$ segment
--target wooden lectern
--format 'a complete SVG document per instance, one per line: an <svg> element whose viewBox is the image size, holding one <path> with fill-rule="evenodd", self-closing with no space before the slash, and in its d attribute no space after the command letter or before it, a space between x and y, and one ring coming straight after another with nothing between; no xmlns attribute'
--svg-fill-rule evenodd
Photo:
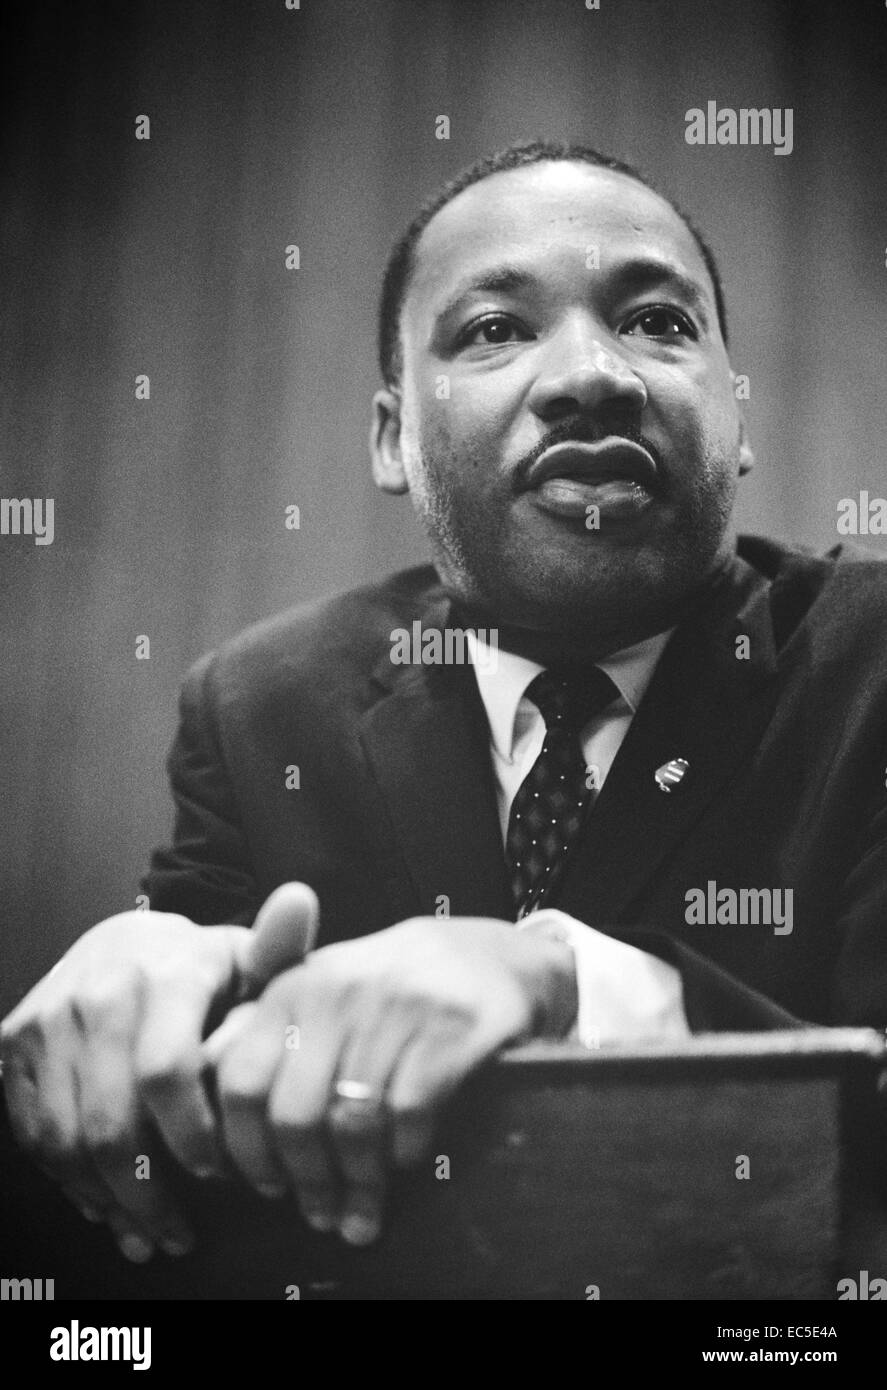
<svg viewBox="0 0 887 1390"><path fill-rule="evenodd" d="M117 1253L107 1233L87 1226L24 1159L11 1158L4 1139L3 1276L55 1277L55 1298L554 1300L836 1299L839 1279L887 1275L887 1097L877 1093L887 1062L884 1040L869 1030L812 1030L697 1036L681 1047L588 1051L571 1046L534 1044L506 1054L472 1079L449 1106L428 1159L394 1186L386 1235L370 1250L353 1250L305 1228L290 1201L268 1203L231 1184L204 1185L178 1176L182 1198L196 1215L200 1241L193 1255L178 1261L160 1257L144 1268L131 1267Z"/></svg>

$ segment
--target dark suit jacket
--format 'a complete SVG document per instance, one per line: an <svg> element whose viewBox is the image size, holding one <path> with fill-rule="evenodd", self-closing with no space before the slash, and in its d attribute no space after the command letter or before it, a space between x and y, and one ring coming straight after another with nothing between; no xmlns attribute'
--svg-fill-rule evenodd
<svg viewBox="0 0 887 1390"><path fill-rule="evenodd" d="M733 568L670 640L572 857L554 904L590 925L660 955L682 969L689 1022L694 1030L796 1026L802 1022L885 1027L887 1009L887 565L836 548L823 559L743 536ZM181 725L168 762L177 808L173 847L157 852L143 886L154 909L180 912L200 923L251 923L262 901L281 881L305 880L317 890L323 911L320 944L375 931L416 914L432 914L444 894L451 914L512 918L484 713L470 666L393 666L390 656L392 629L455 625L432 567L401 572L384 583L300 608L255 627L194 666L183 687ZM769 925L688 925L686 893L712 880L721 888L793 889L793 931L780 935ZM675 756L688 760L689 772L669 795L659 790L653 772ZM286 788L287 767L299 767L299 790ZM736 638L748 637L749 659L738 659Z"/></svg>

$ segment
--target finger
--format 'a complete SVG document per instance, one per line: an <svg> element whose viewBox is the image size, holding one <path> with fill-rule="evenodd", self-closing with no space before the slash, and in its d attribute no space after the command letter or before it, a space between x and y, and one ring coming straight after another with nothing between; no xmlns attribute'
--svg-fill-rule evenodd
<svg viewBox="0 0 887 1390"><path fill-rule="evenodd" d="M145 1259L153 1247L131 1217L122 1211L84 1142L78 1093L77 1061L82 1045L80 1032L70 1011L64 1010L47 1026L41 1038L33 1043L27 1056L19 1052L10 1059L5 1078L10 1114L18 1116L19 1136L46 1175L59 1184L64 1194L89 1221L105 1221L119 1232L123 1252L130 1258Z"/></svg>
<svg viewBox="0 0 887 1390"><path fill-rule="evenodd" d="M72 1058L78 1039L68 1010L62 1010L57 1017L32 1025L16 1039L4 1038L4 1087L10 1124L16 1141L25 1152L37 1162L61 1165L77 1152L79 1129L78 1112L72 1084Z"/></svg>
<svg viewBox="0 0 887 1390"><path fill-rule="evenodd" d="M494 1049L479 1043L477 1036L466 1035L464 1026L438 1021L434 1026L416 1033L404 1050L389 1082L388 1101L390 1124L389 1144L393 1160L398 1167L413 1166L424 1157L432 1140L440 1107L466 1078Z"/></svg>
<svg viewBox="0 0 887 1390"><path fill-rule="evenodd" d="M115 1205L107 1216L107 1224L122 1254L131 1263L142 1264L151 1259L155 1250L155 1244L151 1237L135 1224L131 1215Z"/></svg>
<svg viewBox="0 0 887 1390"><path fill-rule="evenodd" d="M268 1118L278 1158L295 1192L304 1218L316 1231L329 1232L337 1226L341 1197L341 1185L325 1124L326 1114L341 1047L341 1023L337 1011L320 1003L302 1015L298 1047L287 1052L277 1073L268 1102Z"/></svg>
<svg viewBox="0 0 887 1390"><path fill-rule="evenodd" d="M104 1189L107 1194L102 1207L81 1205L82 1196L80 1188L69 1188L63 1185L62 1192L79 1209L86 1220L93 1224L105 1224L114 1237L122 1254L130 1261L136 1263L145 1263L154 1253L155 1243L144 1231L138 1228L131 1215L123 1210L114 1200L108 1189Z"/></svg>
<svg viewBox="0 0 887 1390"><path fill-rule="evenodd" d="M328 1112L328 1126L344 1186L338 1222L339 1233L347 1242L356 1245L367 1245L377 1238L381 1229L386 1180L385 1156L387 1147L387 1121L383 1098L368 1082L366 1099L335 1097Z"/></svg>
<svg viewBox="0 0 887 1390"><path fill-rule="evenodd" d="M236 1006L231 1010L219 1026L201 1045L202 1062L204 1069L217 1067L223 1055L255 1019L258 1006L257 1002L253 1001Z"/></svg>
<svg viewBox="0 0 887 1390"><path fill-rule="evenodd" d="M86 1220L92 1223L106 1222L109 1214L117 1205L113 1195L88 1155L81 1151L78 1159L66 1165L64 1173L45 1164L40 1165L43 1172L54 1181L58 1182L64 1194Z"/></svg>
<svg viewBox="0 0 887 1390"><path fill-rule="evenodd" d="M146 1125L136 1094L134 1067L134 1034L139 1023L140 1001L129 993L101 1000L94 989L88 1009L81 1003L84 1031L74 1066L74 1080L78 1097L81 1144L130 1225L130 1233L160 1244L169 1253L182 1253L194 1243L191 1229L176 1207L160 1175L156 1171L159 1142ZM121 1243L121 1250L131 1258L141 1257L130 1252Z"/></svg>
<svg viewBox="0 0 887 1390"><path fill-rule="evenodd" d="M65 1009L49 1022L39 1036L32 1030L30 1044L9 1044L6 1054L4 1087L10 1124L16 1141L50 1179L60 1184L67 1197L88 1220L101 1219L115 1201L82 1146L72 1059L79 1044L79 1036L69 1012Z"/></svg>
<svg viewBox="0 0 887 1390"><path fill-rule="evenodd" d="M156 1245L169 1255L178 1256L191 1252L194 1245L194 1232L186 1218L179 1210L161 1177L153 1170L159 1140L146 1125L140 1125L132 1115L129 1123L109 1145L96 1151L95 1162L115 1201L103 1218L116 1235L122 1252L128 1259L141 1263L152 1255Z"/></svg>
<svg viewBox="0 0 887 1390"><path fill-rule="evenodd" d="M242 994L257 995L270 980L303 960L314 947L319 925L319 904L316 894L308 885L300 882L289 882L278 887L263 904L255 920L251 935L244 943L242 963L243 975Z"/></svg>
<svg viewBox="0 0 887 1390"><path fill-rule="evenodd" d="M286 1189L286 1174L279 1163L268 1121L268 1099L275 1075L285 1055L285 1021L282 1015L258 1010L256 1005L247 1005L250 1016L228 1030L237 1034L222 1053L216 1069L216 1089L224 1144L228 1155L244 1177L262 1195L270 1198L282 1196Z"/></svg>
<svg viewBox="0 0 887 1390"><path fill-rule="evenodd" d="M137 1039L134 1067L139 1100L153 1119L170 1152L188 1171L199 1177L224 1176L224 1163L216 1119L204 1086L201 1031L209 1004L206 986L188 977L177 981L151 982Z"/></svg>
<svg viewBox="0 0 887 1390"><path fill-rule="evenodd" d="M406 1001L399 1005L389 999L361 1017L357 1030L351 1033L340 1057L334 1096L330 1104L327 1123L338 1165L344 1182L344 1195L339 1220L339 1232L346 1241L358 1245L370 1244L381 1230L388 1167L389 1119L385 1102L390 1081L404 1050L424 1022L425 1011Z"/></svg>
<svg viewBox="0 0 887 1390"><path fill-rule="evenodd" d="M61 1190L63 1194L78 1210L85 1220L93 1224L101 1224L106 1222L107 1216L113 1205L113 1200L108 1192L104 1189L106 1195L100 1203L94 1190L87 1190L76 1183L61 1184ZM47 1176L52 1176L48 1171Z"/></svg>

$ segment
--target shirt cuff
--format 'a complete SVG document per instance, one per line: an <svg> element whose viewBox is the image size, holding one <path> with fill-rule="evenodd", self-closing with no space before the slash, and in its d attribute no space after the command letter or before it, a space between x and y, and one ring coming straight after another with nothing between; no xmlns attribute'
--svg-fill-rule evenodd
<svg viewBox="0 0 887 1390"><path fill-rule="evenodd" d="M575 956L578 997L577 1019L569 1038L592 1050L608 1045L643 1041L670 1042L688 1039L691 1035L684 1008L682 979L679 970L659 958L600 932L557 909L545 909L529 914L516 925L519 930L531 930L563 941L571 947Z"/></svg>

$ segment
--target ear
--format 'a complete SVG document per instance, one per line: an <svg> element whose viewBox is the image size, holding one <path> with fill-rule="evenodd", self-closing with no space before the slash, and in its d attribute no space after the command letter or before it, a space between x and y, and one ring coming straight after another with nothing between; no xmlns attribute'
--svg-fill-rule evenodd
<svg viewBox="0 0 887 1390"><path fill-rule="evenodd" d="M755 461L754 454L749 440L745 420L740 416L739 427L739 453L740 457L739 474L741 478L752 471Z"/></svg>
<svg viewBox="0 0 887 1390"><path fill-rule="evenodd" d="M750 442L745 421L740 410L739 417L739 476L743 477L752 471L755 462L754 455ZM730 373L731 382L735 388L736 375L731 368Z"/></svg>
<svg viewBox="0 0 887 1390"><path fill-rule="evenodd" d="M373 477L377 487L390 494L402 494L408 492L408 487L400 450L401 400L398 392L386 388L377 392L373 398L373 414L369 439Z"/></svg>

